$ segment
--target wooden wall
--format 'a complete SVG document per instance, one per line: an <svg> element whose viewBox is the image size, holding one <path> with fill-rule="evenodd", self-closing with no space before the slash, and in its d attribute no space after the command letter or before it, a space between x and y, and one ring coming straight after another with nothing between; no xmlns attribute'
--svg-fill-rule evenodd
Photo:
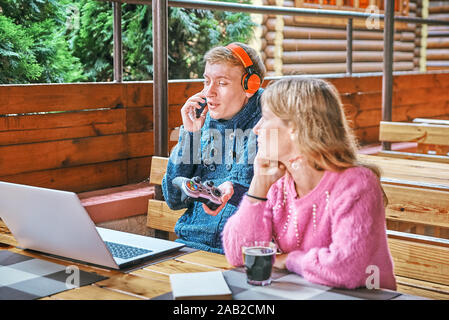
<svg viewBox="0 0 449 320"><path fill-rule="evenodd" d="M148 171L151 156L153 151L152 118L152 83L144 83L114 84L96 83L92 84L11 85L0 86L0 174L1 180L79 192L126 184L135 181L143 180L142 171Z"/></svg>
<svg viewBox="0 0 449 320"><path fill-rule="evenodd" d="M261 43L260 47L267 67L268 75L315 74L346 73L346 29L344 24L333 22L335 20L322 18L266 15L262 20ZM354 20L353 45L353 73L381 72L383 64L383 35L382 22L380 30L368 30L363 21ZM395 71L407 71L418 70L414 63L415 57L416 24L398 24L394 37L394 60L393 67ZM295 0L263 0L263 5L281 5L287 7L295 7ZM416 11L416 5L412 3L411 8Z"/></svg>
<svg viewBox="0 0 449 320"><path fill-rule="evenodd" d="M427 70L436 70L449 69L449 26L428 26L427 37L426 62ZM436 19L449 21L449 1L443 1L429 0L428 18L432 19Z"/></svg>
<svg viewBox="0 0 449 320"><path fill-rule="evenodd" d="M415 37L414 64L416 69L421 71L434 70L445 70L449 69L449 27L433 25L428 26L417 24L415 31ZM410 7L409 16L423 18L443 20L449 21L449 1L433 0L410 0Z"/></svg>
<svg viewBox="0 0 449 320"><path fill-rule="evenodd" d="M142 181L148 177L153 153L153 86L151 82L107 83L32 85L0 85L0 180L78 192L100 189ZM426 74L395 75L394 81L393 121L408 121L417 117L432 117L449 120L449 72L433 72ZM362 144L378 143L379 122L381 118L381 96L382 78L378 76L364 76L352 77L343 76L328 79L340 92L348 118ZM169 126L171 132L182 123L179 110L188 98L202 89L202 82L197 80L169 81ZM175 145L177 138L173 136L170 147Z"/></svg>

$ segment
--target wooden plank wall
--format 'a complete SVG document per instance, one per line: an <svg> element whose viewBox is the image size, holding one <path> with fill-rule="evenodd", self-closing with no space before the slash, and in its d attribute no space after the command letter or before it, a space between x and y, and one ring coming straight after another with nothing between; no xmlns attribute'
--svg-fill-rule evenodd
<svg viewBox="0 0 449 320"><path fill-rule="evenodd" d="M268 75L317 74L346 73L346 26L339 23L334 25L331 18L327 19L312 17L264 15L261 40L261 46ZM353 73L381 72L383 65L383 42L384 38L382 24L379 30L367 30L364 21L355 20L353 36ZM414 57L416 35L415 33L416 25L402 23L399 30L397 29L394 36L394 61L393 65L394 71L408 71L417 70L414 61ZM288 7L295 7L295 0L263 0L264 5L272 5ZM410 9L416 10L416 5L412 3Z"/></svg>
<svg viewBox="0 0 449 320"><path fill-rule="evenodd" d="M417 73L412 73L394 76L393 91L393 106L392 121L410 121L423 115L427 118L449 119L449 72L444 72L436 71L423 74ZM381 112L382 94L381 90L382 84L382 77L378 76L366 76L357 78L346 78L331 80L340 92L347 116L361 144L377 143L379 135L379 123L382 119ZM354 79L349 83L348 79ZM357 86L351 89L351 85ZM343 85L345 81L348 86Z"/></svg>
<svg viewBox="0 0 449 320"><path fill-rule="evenodd" d="M0 180L78 192L94 190L142 181L149 176L153 151L153 121L152 96L153 88L151 82L109 83L32 85L0 85ZM419 117L449 119L449 72L435 72L425 74L398 75L394 77L393 121L408 121ZM379 125L381 118L381 96L382 78L378 76L349 77L328 78L340 92L348 118L362 144L378 143ZM169 126L171 132L182 123L179 110L188 98L202 89L203 83L197 80L169 81ZM170 148L177 143L177 135L173 133Z"/></svg>
<svg viewBox="0 0 449 320"><path fill-rule="evenodd" d="M112 83L97 83L91 84L8 85L0 86L0 180L78 192L98 189L141 181L149 174L150 159L153 152L152 115L152 83L142 83L116 84ZM147 171L146 176L141 173Z"/></svg>

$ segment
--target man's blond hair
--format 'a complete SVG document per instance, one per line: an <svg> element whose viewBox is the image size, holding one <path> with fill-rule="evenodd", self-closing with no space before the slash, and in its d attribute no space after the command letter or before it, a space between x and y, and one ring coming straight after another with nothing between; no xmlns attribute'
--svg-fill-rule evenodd
<svg viewBox="0 0 449 320"><path fill-rule="evenodd" d="M234 65L243 67L241 61L227 48L223 46L218 46L211 49L205 54L204 58L204 62L211 64L224 63L228 63ZM259 55L256 50L247 45L237 42L233 42L243 48L250 58L253 63L253 69L260 77L262 82L265 76L266 69Z"/></svg>

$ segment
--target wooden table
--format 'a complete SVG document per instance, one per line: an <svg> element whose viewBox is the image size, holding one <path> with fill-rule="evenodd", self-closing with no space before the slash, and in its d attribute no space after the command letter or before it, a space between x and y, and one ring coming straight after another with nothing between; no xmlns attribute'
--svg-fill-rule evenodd
<svg viewBox="0 0 449 320"><path fill-rule="evenodd" d="M228 263L224 255L200 251L190 252L194 249L185 249L152 262L148 262L146 266L140 267L134 270L125 272L106 269L48 256L40 253L21 249L16 247L18 244L4 223L0 219L0 249L25 255L66 266L73 265L84 271L96 273L107 278L93 284L67 290L41 299L46 300L146 300L155 298L166 299L171 299L171 289L169 275L173 273L185 273L215 271L220 270L227 274L234 274L241 278L243 286L249 286L244 282L245 276L241 269L237 271ZM295 281L300 281L303 285L297 285L299 290L306 288L315 290L322 287L311 283L294 274ZM337 291L349 297L357 297L356 290ZM408 299L416 297L395 293L390 299ZM254 295L254 299L260 298L264 291ZM366 296L366 289L362 289L359 293ZM288 275L284 271L282 276ZM288 290L292 290L290 283ZM232 285L230 289L234 291Z"/></svg>

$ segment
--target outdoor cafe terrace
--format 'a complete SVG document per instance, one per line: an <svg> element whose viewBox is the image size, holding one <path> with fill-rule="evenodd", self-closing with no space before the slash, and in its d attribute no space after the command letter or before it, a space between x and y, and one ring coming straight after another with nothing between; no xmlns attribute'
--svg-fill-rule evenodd
<svg viewBox="0 0 449 320"><path fill-rule="evenodd" d="M160 185L166 166L168 153L178 140L178 128L182 123L180 109L190 96L202 90L203 80L165 80L167 71L162 68L162 74L155 74L154 81L130 82L10 85L0 85L0 181L75 192L95 224L102 227L172 240L176 238L174 226L182 211L171 211L163 200ZM394 72L387 64L382 73L369 73L323 74L318 76L331 82L337 89L344 105L346 115L361 145L360 154L361 159L379 166L382 172L382 183L389 200L386 210L389 246L393 258L399 293L435 299L449 299L449 70ZM102 270L79 264L82 270L97 272L110 279L92 285L50 296L46 299L128 299L153 298L170 291L168 275L172 273L214 270L232 270L223 256L205 252L195 252L127 274L116 271ZM0 219L0 252L4 250L34 257L43 258L35 252L28 252L17 247L18 243ZM283 76L270 76L262 83L264 87ZM168 1L168 5L190 5L189 1ZM390 118L388 114L386 98L390 100ZM155 59L162 59L162 54L155 52ZM47 261L60 261L46 256Z"/></svg>

